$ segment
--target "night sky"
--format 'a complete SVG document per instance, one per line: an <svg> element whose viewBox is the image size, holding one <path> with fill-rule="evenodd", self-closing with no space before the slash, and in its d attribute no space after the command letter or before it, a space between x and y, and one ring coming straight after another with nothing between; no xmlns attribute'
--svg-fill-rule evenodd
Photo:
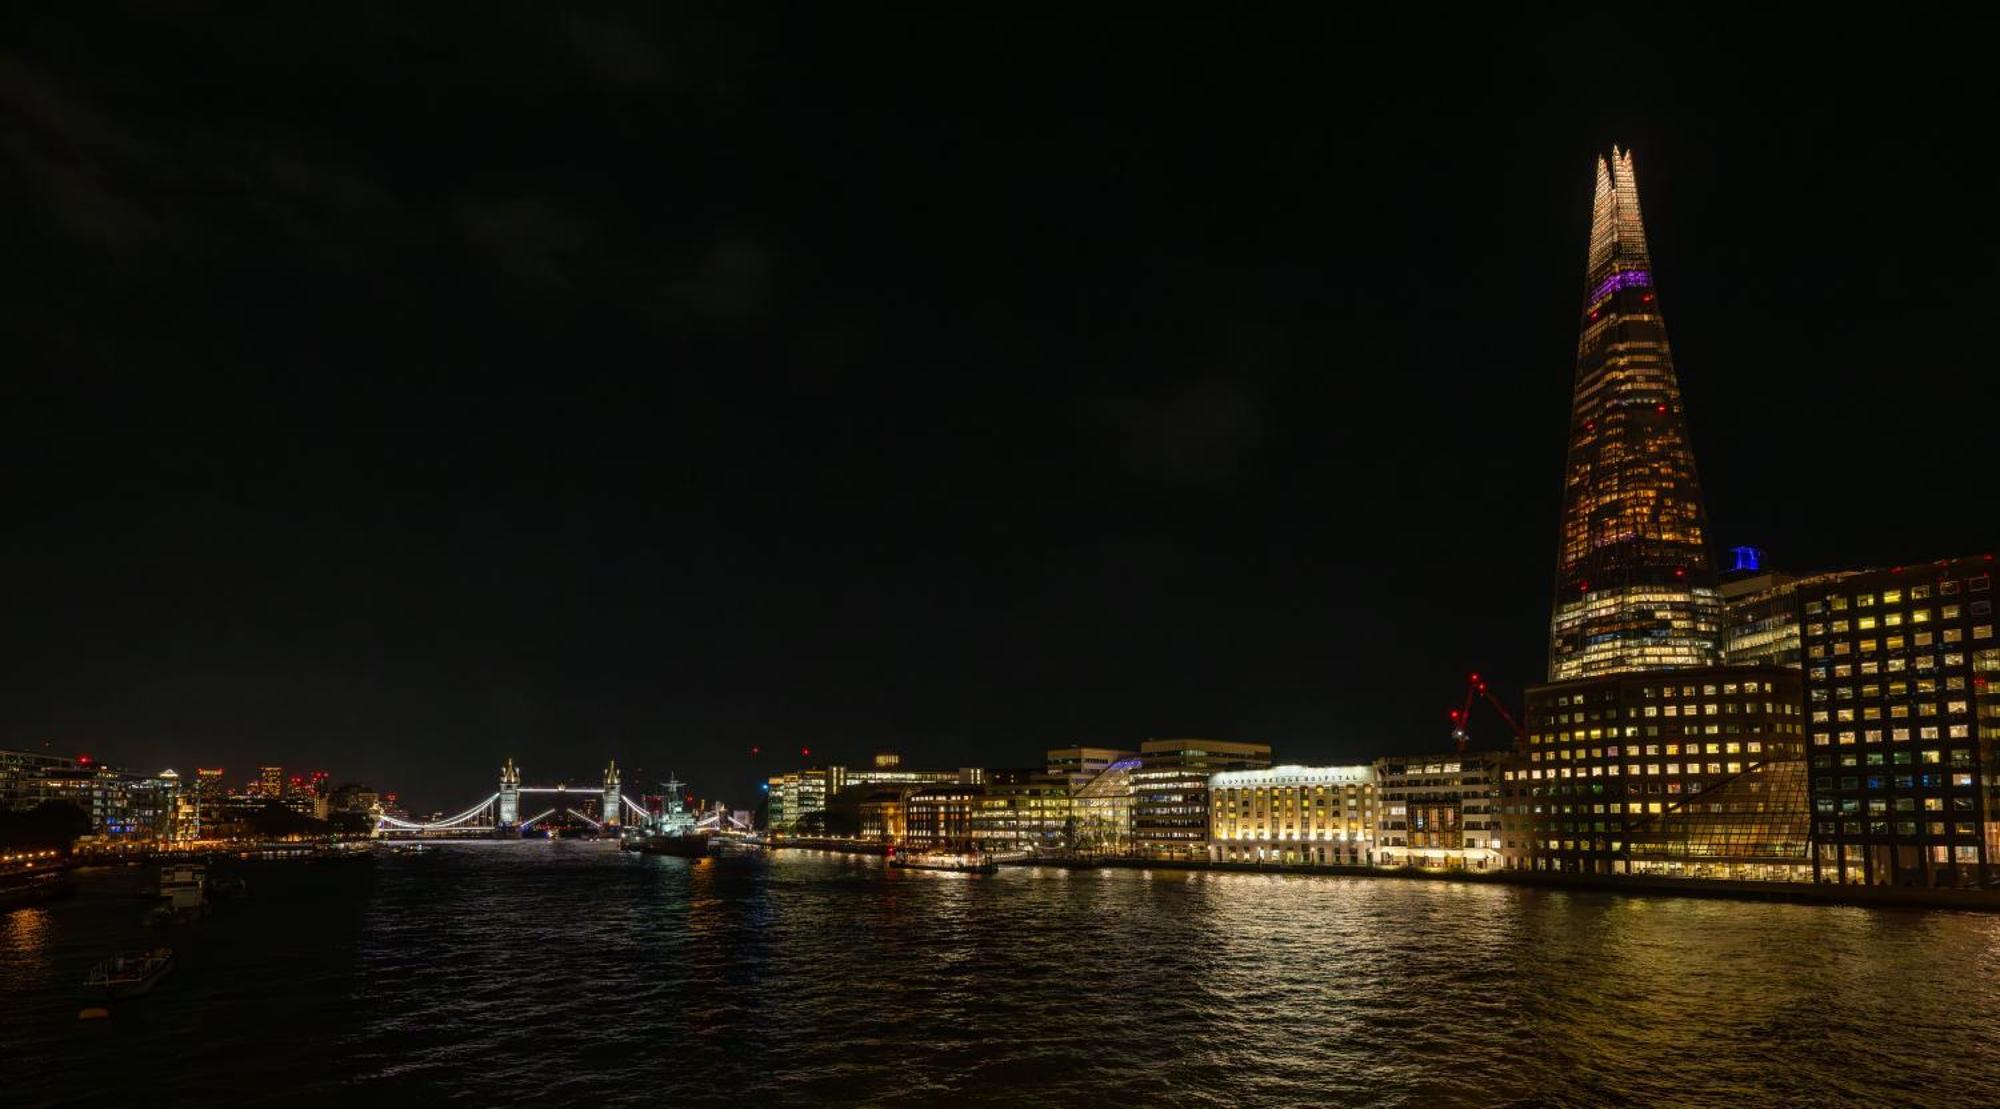
<svg viewBox="0 0 2000 1109"><path fill-rule="evenodd" d="M1031 765L1045 747L1187 734L1269 741L1285 762L1349 761L1449 746L1446 714L1477 667L1511 700L1543 673L1562 457L1595 153L1630 145L1717 545L1758 544L1792 569L1914 561L1993 548L1991 300L1996 287L1991 28L1922 15L1594 7L1483 24L1438 8L1386 25L1330 9L1209 19L970 17L815 6L469 5L449 17L386 6L15 5L0 19L0 191L7 212L5 646L0 745L87 753L144 768L322 766L440 809L484 797L508 754L537 782L592 780L612 755L746 805L765 773L895 747L916 765Z"/></svg>

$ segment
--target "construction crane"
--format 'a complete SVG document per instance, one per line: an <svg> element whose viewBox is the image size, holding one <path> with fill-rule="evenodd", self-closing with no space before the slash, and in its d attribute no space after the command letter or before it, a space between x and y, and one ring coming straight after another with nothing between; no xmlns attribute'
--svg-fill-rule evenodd
<svg viewBox="0 0 2000 1109"><path fill-rule="evenodd" d="M1470 743L1469 729L1469 716L1476 698L1484 698L1506 723L1516 739L1524 738L1523 729L1499 697L1489 689L1487 684L1478 673L1471 673L1469 677L1463 704L1460 708L1451 712L1452 734L1458 752L1462 754L1467 751Z"/></svg>

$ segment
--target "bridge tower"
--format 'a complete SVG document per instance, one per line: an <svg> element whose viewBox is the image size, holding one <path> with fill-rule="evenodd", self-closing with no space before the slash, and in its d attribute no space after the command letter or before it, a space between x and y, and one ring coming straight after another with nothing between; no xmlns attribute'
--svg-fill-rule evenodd
<svg viewBox="0 0 2000 1109"><path fill-rule="evenodd" d="M513 828L519 823L520 774L509 757L502 768L497 801L496 824L504 828Z"/></svg>
<svg viewBox="0 0 2000 1109"><path fill-rule="evenodd" d="M601 819L606 826L616 826L622 824L620 779L615 760L612 760L605 773Z"/></svg>

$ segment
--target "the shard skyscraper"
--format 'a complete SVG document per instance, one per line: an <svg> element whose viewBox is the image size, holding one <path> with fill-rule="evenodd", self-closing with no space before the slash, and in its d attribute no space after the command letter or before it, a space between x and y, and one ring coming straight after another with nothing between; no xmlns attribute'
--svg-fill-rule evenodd
<svg viewBox="0 0 2000 1109"><path fill-rule="evenodd" d="M1551 682L1605 674L1720 664L1721 612L1697 472L1652 272L1631 156L1614 148L1598 165L1566 469L1549 669Z"/></svg>

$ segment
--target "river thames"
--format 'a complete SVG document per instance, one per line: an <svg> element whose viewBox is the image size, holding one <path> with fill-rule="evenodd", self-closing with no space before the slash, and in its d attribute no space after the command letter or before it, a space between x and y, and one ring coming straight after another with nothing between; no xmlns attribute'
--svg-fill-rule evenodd
<svg viewBox="0 0 2000 1109"><path fill-rule="evenodd" d="M9 1104L616 1104L1485 1105L1992 1105L2000 1095L2000 916L1648 897L1422 881L1192 872L1005 870L993 876L887 871L877 859L804 853L698 862L621 853L605 843L531 842L454 845L365 863L239 863L251 891L194 926L161 930L180 963L151 996L114 1003L110 1020L79 1022L82 977L110 949L152 942L133 893L150 869L90 873L76 898L0 916L0 1022Z"/></svg>

